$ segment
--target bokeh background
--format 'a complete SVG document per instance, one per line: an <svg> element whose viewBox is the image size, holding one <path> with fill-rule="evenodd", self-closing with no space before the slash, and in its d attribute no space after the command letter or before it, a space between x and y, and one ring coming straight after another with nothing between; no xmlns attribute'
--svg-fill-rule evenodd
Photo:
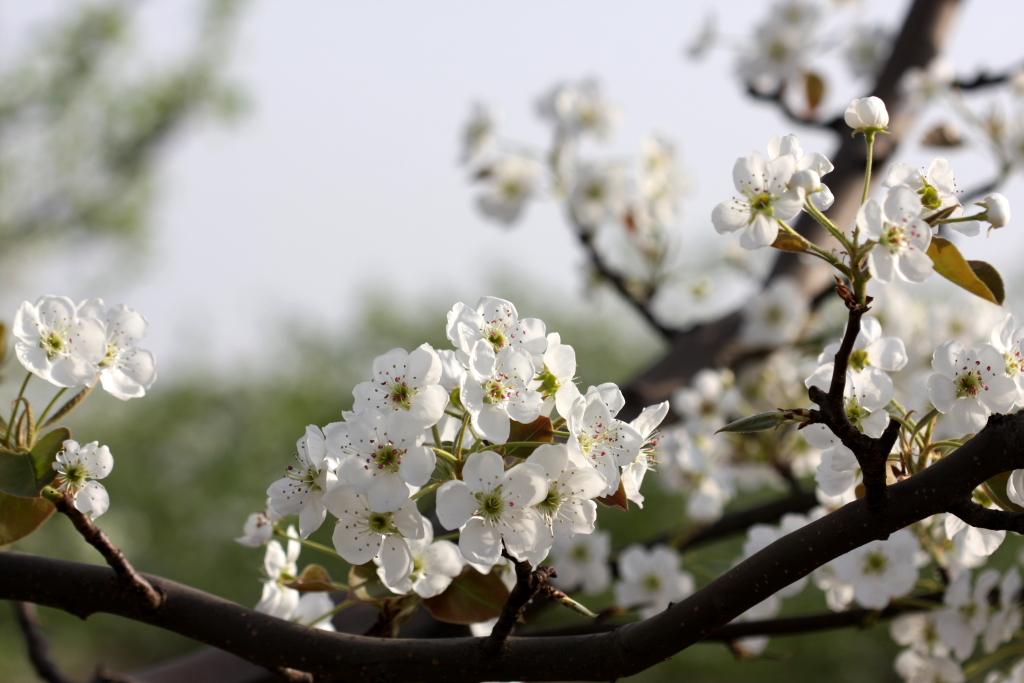
<svg viewBox="0 0 1024 683"><path fill-rule="evenodd" d="M0 16L0 319L9 319L19 302L47 292L125 302L147 315L162 377L147 399L124 404L98 395L72 421L77 437L109 443L118 464L107 484L114 502L102 525L140 567L247 604L256 603L261 554L232 543L246 514L261 507L265 486L280 472L305 424L335 420L377 354L391 347L443 342L443 316L453 302L493 294L515 300L521 311L541 317L578 351L581 382L625 381L659 354L660 342L628 308L586 278L585 260L555 203L535 204L514 229L499 229L476 213L465 171L457 165L459 135L471 101L482 100L499 110L503 129L542 144L547 133L534 116L534 99L554 81L594 75L624 116L605 152L631 154L652 130L677 141L691 183L677 240L684 253L698 255L716 240L708 219L712 205L731 194L731 161L791 128L772 107L750 102L734 74L732 54L719 50L698 64L686 60L683 47L713 9L724 31L743 37L764 11L765 2L624 3L576 1L509 6L474 3L377 3L171 2L1 1ZM700 645L635 679L644 681L797 680L891 681L892 646L883 627L774 642L759 661L739 664L721 645ZM98 662L127 672L196 647L182 638L101 615L87 622L45 609L41 614L60 662L83 679ZM1018 62L1017 5L1000 4L1000 21L981 3L965 6L947 55L965 72ZM628 518L608 512L602 522L617 531L616 546L674 524L682 503L648 484L650 504ZM1016 283L1024 235L1013 228L973 243L971 257L989 260ZM91 562L97 558L57 519L18 548ZM0 611L0 680L32 681L7 609ZM687 569L705 580L730 565L738 547L727 543L690 558ZM984 180L992 175L992 158L969 148L949 154L961 178ZM900 20L905 2L861 2L857 11L893 26ZM835 109L866 86L853 80L831 86L823 108ZM809 149L830 149L831 138L797 130ZM820 609L820 595L787 602L787 611ZM1024 197L1019 176L1002 188L1016 207ZM916 166L926 153L911 143L900 156Z"/></svg>

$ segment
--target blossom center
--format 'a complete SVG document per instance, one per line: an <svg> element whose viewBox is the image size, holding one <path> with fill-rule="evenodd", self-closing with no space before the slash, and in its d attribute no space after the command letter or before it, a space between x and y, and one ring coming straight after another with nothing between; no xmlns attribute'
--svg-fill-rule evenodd
<svg viewBox="0 0 1024 683"><path fill-rule="evenodd" d="M492 326L486 330L486 339L492 346L495 351L499 351L506 346L508 342L506 334L500 327Z"/></svg>
<svg viewBox="0 0 1024 683"><path fill-rule="evenodd" d="M907 243L905 230L902 226L889 224L883 233L880 238L880 243L892 253L897 253L903 249Z"/></svg>
<svg viewBox="0 0 1024 683"><path fill-rule="evenodd" d="M416 391L403 381L397 381L389 387L388 399L394 408L406 410L410 410L412 401Z"/></svg>
<svg viewBox="0 0 1024 683"><path fill-rule="evenodd" d="M957 376L955 383L957 398L972 397L976 397L981 391L985 387L979 372L973 371L969 371Z"/></svg>
<svg viewBox="0 0 1024 683"><path fill-rule="evenodd" d="M866 574L872 574L879 575L885 572L888 562L888 558L883 553L877 552L869 552L864 559L863 572Z"/></svg>
<svg viewBox="0 0 1024 683"><path fill-rule="evenodd" d="M571 551L571 558L581 563L586 562L590 559L590 552L588 547L581 543L581 544L574 546Z"/></svg>
<svg viewBox="0 0 1024 683"><path fill-rule="evenodd" d="M63 478L67 483L68 487L73 488L79 488L86 482L87 476L87 471L78 463L74 463L65 466L63 473Z"/></svg>
<svg viewBox="0 0 1024 683"><path fill-rule="evenodd" d="M549 398L555 395L562 385L556 377L545 364L542 371L536 376L540 383L539 391L545 398Z"/></svg>
<svg viewBox="0 0 1024 683"><path fill-rule="evenodd" d="M918 190L918 193L921 198L921 202L924 207L933 210L939 209L942 204L937 188L926 182L920 190Z"/></svg>
<svg viewBox="0 0 1024 683"><path fill-rule="evenodd" d="M772 216L774 212L772 204L772 197L770 193L762 192L750 198L750 205L752 212L769 216Z"/></svg>
<svg viewBox="0 0 1024 683"><path fill-rule="evenodd" d="M480 515L489 521L497 521L501 517L507 503L501 495L501 487L499 486L492 491L487 493L477 493L475 496L478 502Z"/></svg>
<svg viewBox="0 0 1024 683"><path fill-rule="evenodd" d="M652 593L660 590L662 586L662 582L661 577L654 573L645 575L642 581L642 585L644 589Z"/></svg>
<svg viewBox="0 0 1024 683"><path fill-rule="evenodd" d="M855 371L859 371L863 370L870 365L869 355L867 351L863 349L856 349L850 354L849 364Z"/></svg>
<svg viewBox="0 0 1024 683"><path fill-rule="evenodd" d="M505 401L508 397L510 390L500 379L493 378L488 380L484 385L484 392L483 401L489 405L499 404Z"/></svg>
<svg viewBox="0 0 1024 683"><path fill-rule="evenodd" d="M57 357L61 355L66 351L67 341L61 333L51 330L41 337L40 345L44 350L48 359L52 361Z"/></svg>
<svg viewBox="0 0 1024 683"><path fill-rule="evenodd" d="M382 446L374 453L372 457L377 469L391 473L399 472L402 458L406 451L403 449L396 448L393 444L388 443Z"/></svg>
<svg viewBox="0 0 1024 683"><path fill-rule="evenodd" d="M552 483L549 488L548 495L536 506L542 511L550 516L556 513L563 501L563 497L556 483Z"/></svg>
<svg viewBox="0 0 1024 683"><path fill-rule="evenodd" d="M524 185L518 178L507 178L500 183L500 191L507 199L512 200L518 199L524 192Z"/></svg>
<svg viewBox="0 0 1024 683"><path fill-rule="evenodd" d="M106 352L104 358L99 362L99 367L106 368L113 366L116 362L119 354L119 349L114 343L108 343L106 347Z"/></svg>
<svg viewBox="0 0 1024 683"><path fill-rule="evenodd" d="M376 533L387 535L398 533L398 529L393 522L393 517L392 513L384 513L372 512L367 521L369 529Z"/></svg>
<svg viewBox="0 0 1024 683"><path fill-rule="evenodd" d="M850 423L859 430L862 430L862 423L871 413L863 408L855 398L850 398L846 404L846 411L847 417Z"/></svg>

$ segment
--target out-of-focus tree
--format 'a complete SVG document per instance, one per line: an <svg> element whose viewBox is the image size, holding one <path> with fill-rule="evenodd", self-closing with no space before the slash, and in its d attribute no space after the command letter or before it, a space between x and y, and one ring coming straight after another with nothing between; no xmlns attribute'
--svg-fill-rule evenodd
<svg viewBox="0 0 1024 683"><path fill-rule="evenodd" d="M141 235L154 193L153 178L159 153L191 121L202 115L231 116L240 112L241 94L224 76L225 54L243 2L239 0L210 0L203 5L193 44L177 57L148 65L134 41L137 3L113 1L77 6L51 19L0 72L0 245L0 272L12 274L27 249L43 241L81 244L87 240L121 240Z"/></svg>

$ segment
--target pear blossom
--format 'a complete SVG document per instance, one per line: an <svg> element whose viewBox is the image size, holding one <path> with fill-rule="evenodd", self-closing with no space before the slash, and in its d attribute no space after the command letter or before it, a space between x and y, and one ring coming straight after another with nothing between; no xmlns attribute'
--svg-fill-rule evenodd
<svg viewBox="0 0 1024 683"><path fill-rule="evenodd" d="M639 608L642 618L648 618L664 610L672 603L683 599L693 592L695 584L691 575L681 570L677 553L667 546L656 546L650 549L637 545L631 545L623 551L618 560L619 580L615 585L615 601L618 606L628 608Z"/></svg>
<svg viewBox="0 0 1024 683"><path fill-rule="evenodd" d="M442 372L441 359L429 344L423 344L409 353L398 347L375 359L373 363L373 379L359 384L353 389L354 409L357 413L368 411L397 414L412 427L424 429L437 423L443 413L448 401L448 393L440 383Z"/></svg>
<svg viewBox="0 0 1024 683"><path fill-rule="evenodd" d="M880 98L873 96L858 98L851 101L844 113L844 119L847 125L855 131L862 133L876 133L887 129L889 122L889 116L884 103Z"/></svg>
<svg viewBox="0 0 1024 683"><path fill-rule="evenodd" d="M553 405L561 417L567 418L571 412L573 404L580 395L579 390L574 381L576 370L576 354L572 346L561 343L561 336L555 332L547 334L547 347L543 354L536 380L539 384L537 388L544 400L542 414L549 414Z"/></svg>
<svg viewBox="0 0 1024 683"><path fill-rule="evenodd" d="M423 445L423 430L410 428L402 420L402 415L393 413L385 416L365 416L354 418L348 422L349 443L348 452L352 455L342 460L338 470L340 480L366 494L371 509L377 512L392 512L399 509L409 499L410 487L421 487L428 482L435 468L436 456L432 450Z"/></svg>
<svg viewBox="0 0 1024 683"><path fill-rule="evenodd" d="M884 608L891 599L905 595L913 589L918 576L915 557L920 547L913 533L906 529L900 529L884 541L873 541L849 552L832 562L836 577L841 581L852 585L854 600L863 607L874 609Z"/></svg>
<svg viewBox="0 0 1024 683"><path fill-rule="evenodd" d="M854 427L868 435L877 438L882 434L889 421L885 408L893 398L894 386L890 378L883 372L875 373L848 371L844 385L843 401L847 418ZM828 391L834 366L830 363L819 367L814 373L805 380L805 386ZM827 447L814 442L811 443L820 447ZM804 431L815 426L810 424Z"/></svg>
<svg viewBox="0 0 1024 683"><path fill-rule="evenodd" d="M1004 227L1010 222L1011 214L1009 202L1007 198L1000 193L991 193L976 203L984 209L983 215L979 216L979 220L983 220L989 223L992 229Z"/></svg>
<svg viewBox="0 0 1024 683"><path fill-rule="evenodd" d="M495 353L490 341L479 339L470 352L470 372L463 380L460 391L460 400L470 415L473 429L492 443L501 444L508 440L511 427L511 419L526 425L540 416L543 400L541 394L531 386L535 371L530 354L509 345Z"/></svg>
<svg viewBox="0 0 1024 683"><path fill-rule="evenodd" d="M893 39L893 35L885 26L861 24L853 27L843 53L846 64L855 77L875 77L878 73L891 52Z"/></svg>
<svg viewBox="0 0 1024 683"><path fill-rule="evenodd" d="M948 655L948 648L939 636L936 625L936 611L928 611L900 615L893 620L890 626L890 635L896 643L922 654L933 654Z"/></svg>
<svg viewBox="0 0 1024 683"><path fill-rule="evenodd" d="M471 454L466 460L462 472L463 479L447 481L437 490L437 516L446 529L460 529L459 547L467 561L486 567L492 566L499 560L503 548L515 559L528 561L535 566L547 555L552 539L542 516L534 506L543 501L549 489L544 470L534 463L521 463L505 471L502 457L490 450Z"/></svg>
<svg viewBox="0 0 1024 683"><path fill-rule="evenodd" d="M468 163L481 158L492 149L496 142L496 119L493 112L485 105L479 102L474 102L471 107L470 115L462 130L462 150L461 159L463 163Z"/></svg>
<svg viewBox="0 0 1024 683"><path fill-rule="evenodd" d="M323 499L325 493L336 480L337 460L328 454L327 442L324 433L316 425L308 425L304 434L296 443L296 464L288 466L286 476L272 483L267 490L268 504L279 516L299 514L299 530L304 539L320 527L327 515Z"/></svg>
<svg viewBox="0 0 1024 683"><path fill-rule="evenodd" d="M577 82L565 82L556 84L538 100L537 111L541 117L553 123L561 135L574 136L586 133L602 139L608 136L619 117L617 109L607 101L601 89L599 82L593 79L584 79Z"/></svg>
<svg viewBox="0 0 1024 683"><path fill-rule="evenodd" d="M977 639L984 629L989 617L989 604L988 595L999 582L999 573L994 570L987 570L979 575L972 590L970 572L963 572L952 581L946 589L943 600L944 607L936 616L936 629L943 642L949 646L954 656L961 661L966 660L974 652Z"/></svg>
<svg viewBox="0 0 1024 683"><path fill-rule="evenodd" d="M610 544L610 535L603 531L595 531L593 534L556 538L551 551L551 563L557 570L555 584L564 590L570 591L578 589L587 594L596 594L605 591L611 584L611 573L609 568Z"/></svg>
<svg viewBox="0 0 1024 683"><path fill-rule="evenodd" d="M690 519L700 522L709 522L721 517L724 507L735 495L736 489L731 470L709 452L712 442L707 436L699 435L693 437L684 429L677 428L666 432L661 442L662 455L660 477L674 492L683 492L686 496L686 514Z"/></svg>
<svg viewBox="0 0 1024 683"><path fill-rule="evenodd" d="M527 203L539 190L542 172L540 165L533 159L520 155L507 153L489 162L479 173L486 189L476 198L479 209L487 216L503 224L510 225L519 219Z"/></svg>
<svg viewBox="0 0 1024 683"><path fill-rule="evenodd" d="M608 383L595 387L590 387L585 395L577 399L567 423L570 434L569 443L570 447L582 454L606 481L605 496L617 490L620 480L620 467L627 467L637 459L644 441L639 432L631 425L615 418L625 401L617 386Z"/></svg>
<svg viewBox="0 0 1024 683"><path fill-rule="evenodd" d="M262 546L268 543L273 535L273 523L265 512L257 512L249 514L244 524L242 536L237 537L235 541L241 545L254 548Z"/></svg>
<svg viewBox="0 0 1024 683"><path fill-rule="evenodd" d="M729 415L734 414L738 407L740 397L735 385L735 378L731 370L706 368L697 372L689 386L680 389L673 394L672 406L675 412L682 418L687 429L711 434L726 424Z"/></svg>
<svg viewBox="0 0 1024 683"><path fill-rule="evenodd" d="M815 47L814 29L819 22L820 9L805 0L786 0L773 5L767 20L758 24L749 40L745 42L738 64L739 73L744 82L762 91L769 91L800 75L805 69Z"/></svg>
<svg viewBox="0 0 1024 683"><path fill-rule="evenodd" d="M916 192L906 187L895 187L888 193L883 207L874 200L870 200L858 211L857 226L865 236L878 242L868 254L868 266L873 277L885 284L896 278L910 282L921 282L933 273L933 263L926 253L931 240L931 228L921 216L921 205Z"/></svg>
<svg viewBox="0 0 1024 683"><path fill-rule="evenodd" d="M593 499L602 494L606 486L604 478L586 462L582 455L561 444L542 444L531 453L526 462L537 466L543 471L548 483L548 490L544 498L536 504L536 508L543 516L555 538L565 538L578 534L589 534L593 532L597 517L597 505Z"/></svg>
<svg viewBox="0 0 1024 683"><path fill-rule="evenodd" d="M859 332L856 338L848 362L849 369L853 372L866 376L867 381L880 386L891 382L887 375L882 374L903 370L909 360L904 342L896 336L882 336L882 326L876 317L868 315L862 318ZM834 359L841 343L833 342L826 346L818 358L818 362L822 364L817 372L830 379L834 365Z"/></svg>
<svg viewBox="0 0 1024 683"><path fill-rule="evenodd" d="M905 650L897 656L895 663L895 670L906 683L963 683L966 679L962 669L956 662L943 655L930 655L911 650Z"/></svg>
<svg viewBox="0 0 1024 683"><path fill-rule="evenodd" d="M406 594L413 592L421 598L428 598L440 595L463 570L464 561L456 545L448 540L434 540L433 527L428 520L422 519L423 533L421 538L407 540L413 563L413 570L395 583L388 583L388 578L383 568L379 566L377 571L380 579L392 591L399 594ZM380 558L375 558L374 562L380 565Z"/></svg>
<svg viewBox="0 0 1024 683"><path fill-rule="evenodd" d="M521 318L513 302L488 296L480 299L473 308L461 302L456 303L447 314L446 331L447 338L456 347L458 357L464 365L470 366L469 355L478 341L483 340L488 342L496 354L508 346L525 351L534 359L539 361L546 350L547 342L544 322L536 318Z"/></svg>
<svg viewBox="0 0 1024 683"><path fill-rule="evenodd" d="M382 579L387 585L394 586L407 579L414 569L414 560L408 541L424 538L424 521L414 501L408 500L394 512L376 512L370 508L367 496L349 485L339 484L330 489L324 497L324 505L338 519L332 537L333 545L341 558L353 565L364 564L374 559L378 560Z"/></svg>
<svg viewBox="0 0 1024 683"><path fill-rule="evenodd" d="M591 232L607 221L619 218L624 212L626 196L626 179L625 170L621 165L614 163L582 163L576 167L569 198L569 205L576 225L585 232Z"/></svg>
<svg viewBox="0 0 1024 683"><path fill-rule="evenodd" d="M1022 587L1022 581L1020 573L1016 567L1011 567L1003 576L999 585L999 602L991 607L990 615L982 636L983 648L986 653L992 653L1002 644L1012 639L1015 634L1019 631L1024 623L1024 617L1019 600ZM1019 680L1024 681L1024 674Z"/></svg>
<svg viewBox="0 0 1024 683"><path fill-rule="evenodd" d="M1005 413L1011 410L1018 397L1017 385L1004 372L1004 359L994 347L987 344L972 348L966 348L956 341L942 343L935 351L932 362L933 373L927 378L928 398L936 409L947 416L951 428L959 434L973 433L981 429L991 413Z"/></svg>
<svg viewBox="0 0 1024 683"><path fill-rule="evenodd" d="M806 298L794 280L787 277L779 277L752 299L745 309L743 324L740 334L741 339L751 347L773 347L786 344L795 340L803 329L809 315L809 308Z"/></svg>
<svg viewBox="0 0 1024 683"><path fill-rule="evenodd" d="M78 306L78 314L81 318L97 320L102 326L106 336L104 355L99 362L99 379L103 389L118 399L125 400L144 396L158 377L154 357L150 351L140 348L138 344L146 334L148 323L142 315L124 305L107 307L103 300L98 298L85 301Z"/></svg>
<svg viewBox="0 0 1024 683"><path fill-rule="evenodd" d="M296 538L294 528L289 527L287 534L289 538L286 550L276 539L266 544L263 567L265 575L261 598L255 609L260 612L283 619L291 619L300 598L300 592L284 585L298 577L297 562L301 547Z"/></svg>
<svg viewBox="0 0 1024 683"><path fill-rule="evenodd" d="M922 172L903 163L897 163L890 170L883 185L890 188L906 187L914 191L919 197L920 207L919 211L926 215L945 209L952 209L952 217L960 217L964 215L963 209L956 195L958 191L952 168L947 160L941 157L933 160L926 171ZM948 223L949 227L967 236L975 236L980 234L981 228L979 221L959 221Z"/></svg>
<svg viewBox="0 0 1024 683"><path fill-rule="evenodd" d="M951 513L947 513L944 517L944 522L943 526L947 539L963 544L968 552L982 558L986 558L992 555L1001 545L1006 537L1006 530L985 529L972 526L963 521Z"/></svg>
<svg viewBox="0 0 1024 683"><path fill-rule="evenodd" d="M308 592L300 595L291 616L290 620L309 627L332 632L336 630L329 615L335 607L335 605L327 592Z"/></svg>
<svg viewBox="0 0 1024 683"><path fill-rule="evenodd" d="M106 352L104 327L98 320L80 316L74 303L66 297L42 296L33 304L27 301L22 303L14 318L12 331L15 339L15 352L18 359L29 372L59 387L80 387L94 382Z"/></svg>
<svg viewBox="0 0 1024 683"><path fill-rule="evenodd" d="M834 166L830 160L821 153L805 154L797 136L791 134L778 138L773 138L768 145L768 159L774 159L783 155L790 155L795 160L795 171L790 184L790 191L800 188L817 209L824 211L831 207L834 202L834 196L829 188L820 181L824 176L834 170Z"/></svg>
<svg viewBox="0 0 1024 683"><path fill-rule="evenodd" d="M107 477L113 469L113 458L108 447L95 441L82 445L71 439L64 441L52 464L52 469L56 472L54 480L55 487L72 495L76 509L94 519L105 513L109 507L109 495L105 488L98 480Z"/></svg>
<svg viewBox="0 0 1024 683"><path fill-rule="evenodd" d="M638 183L642 204L646 209L645 213L653 223L659 226L670 226L675 224L679 215L678 200L687 188L687 179L679 167L676 148L671 142L660 136L655 135L647 138L642 142L640 172Z"/></svg>
<svg viewBox="0 0 1024 683"><path fill-rule="evenodd" d="M669 412L669 403L664 401L658 404L643 407L641 414L629 423L639 433L643 444L635 460L621 469L620 481L627 500L642 508L645 500L640 490L646 474L659 459L661 448L661 436L656 431Z"/></svg>
<svg viewBox="0 0 1024 683"><path fill-rule="evenodd" d="M755 152L746 157L737 159L733 171L733 181L740 196L718 204L712 212L712 222L718 234L741 231L740 244L747 249L754 249L771 245L776 239L779 229L778 220L787 221L799 214L803 200L800 191L790 189L789 184L798 167L792 155L787 154L768 160L759 153Z"/></svg>

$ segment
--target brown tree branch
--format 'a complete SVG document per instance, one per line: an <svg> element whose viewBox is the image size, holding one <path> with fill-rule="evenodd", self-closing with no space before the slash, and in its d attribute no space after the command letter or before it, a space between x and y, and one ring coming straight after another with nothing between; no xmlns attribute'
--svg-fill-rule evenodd
<svg viewBox="0 0 1024 683"><path fill-rule="evenodd" d="M1024 467L1024 413L1007 416L993 414L985 428L963 446L930 467L890 487L890 495L883 511L872 510L865 500L857 500L780 539L740 563L691 596L654 617L601 634L537 638L510 637L496 654L482 637L434 640L382 639L319 631L270 617L166 579L147 577L167 598L158 611L119 590L121 579L107 568L10 553L0 553L0 599L29 601L64 609L83 616L99 611L117 614L175 632L234 653L266 667L295 667L329 679L449 681L587 679L607 680L637 673L708 637L761 601L822 565L862 545L946 510L957 501L965 500L977 486L1000 473Z"/></svg>
<svg viewBox="0 0 1024 683"><path fill-rule="evenodd" d="M108 564L117 574L125 585L150 609L160 608L164 597L138 572L119 548L115 546L106 534L96 526L92 519L77 509L69 493L50 489L45 495L54 504L58 511L69 518L80 535L101 554Z"/></svg>
<svg viewBox="0 0 1024 683"><path fill-rule="evenodd" d="M528 605L548 584L549 579L554 575L554 569L548 565L534 570L527 561L512 560L516 575L516 583L512 590L502 611L496 622L488 639L487 648L496 653L510 636L515 626L520 620Z"/></svg>
<svg viewBox="0 0 1024 683"><path fill-rule="evenodd" d="M1016 64L1004 70L994 72L986 69L982 69L972 76L961 76L956 78L952 83L952 87L962 90L975 90L1002 85L1007 83L1024 68L1024 64Z"/></svg>
<svg viewBox="0 0 1024 683"><path fill-rule="evenodd" d="M906 98L899 86L908 69L926 67L940 51L949 37L959 5L959 0L915 0L906 15L890 56L869 93L884 100L890 115L890 134L877 139L874 159L874 178L883 178L886 164L911 126L914 115L906 106ZM677 333L668 352L623 389L628 403L622 414L627 417L638 414L643 406L667 399L675 389L689 381L699 369L721 365L732 349L742 321L742 311L735 311L718 319ZM824 179L837 199L829 213L830 218L839 226L852 224L859 206L866 158L863 141L841 134L840 144L831 158L836 169ZM808 259L795 254L779 254L767 281L784 276L793 277L809 298L826 288L831 277L831 269L815 259ZM803 215L795 226L807 239L825 244L830 238L812 218Z"/></svg>
<svg viewBox="0 0 1024 683"><path fill-rule="evenodd" d="M953 502L947 510L966 523L974 527L992 530L1008 530L1019 534L1024 533L1024 512L1011 512L987 508L968 499Z"/></svg>
<svg viewBox="0 0 1024 683"><path fill-rule="evenodd" d="M842 133L846 131L845 121L842 116L825 119L815 117L809 114L802 114L794 110L787 101L785 97L785 88L781 86L774 90L765 92L750 85L746 86L746 94L752 99L773 104L787 120L803 127Z"/></svg>
<svg viewBox="0 0 1024 683"><path fill-rule="evenodd" d="M73 683L63 675L52 656L49 643L38 622L35 605L23 602L14 602L13 606L17 622L24 638L28 657L35 671L40 678L48 683Z"/></svg>

